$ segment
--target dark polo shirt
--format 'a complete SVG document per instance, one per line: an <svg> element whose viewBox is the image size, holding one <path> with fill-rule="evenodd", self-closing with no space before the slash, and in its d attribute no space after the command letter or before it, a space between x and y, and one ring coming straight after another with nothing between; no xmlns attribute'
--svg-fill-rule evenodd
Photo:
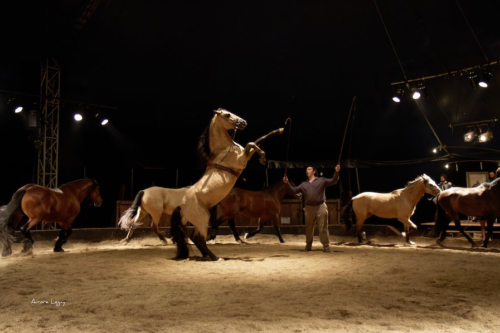
<svg viewBox="0 0 500 333"><path fill-rule="evenodd" d="M316 206L325 202L326 198L325 193L325 189L330 186L335 185L338 181L339 177L339 173L335 173L334 178L329 179L322 177L316 177L311 184L309 181L304 181L298 186L292 186L288 181L289 188L294 194L301 193L304 195L305 205L312 206Z"/></svg>

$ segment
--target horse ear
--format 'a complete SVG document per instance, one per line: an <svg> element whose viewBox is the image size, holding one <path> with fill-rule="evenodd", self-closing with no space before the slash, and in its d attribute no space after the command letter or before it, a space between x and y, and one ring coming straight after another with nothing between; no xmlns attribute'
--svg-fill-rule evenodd
<svg viewBox="0 0 500 333"><path fill-rule="evenodd" d="M218 109L213 111L215 115L216 114L219 115L222 113L222 109L220 108Z"/></svg>

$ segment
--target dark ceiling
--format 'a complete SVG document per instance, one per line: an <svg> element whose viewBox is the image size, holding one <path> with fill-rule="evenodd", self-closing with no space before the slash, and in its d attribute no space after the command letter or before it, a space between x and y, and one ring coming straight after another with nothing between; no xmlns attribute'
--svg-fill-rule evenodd
<svg viewBox="0 0 500 333"><path fill-rule="evenodd" d="M411 99L408 90L400 104L390 101L395 89L390 83L405 80L377 9L377 4L407 77L412 79L484 64L500 59L500 25L498 21L498 1L446 0L396 1L392 0L310 1L198 1L67 0L63 1L26 1L4 2L0 5L2 45L0 68L0 90L39 94L40 62L50 55L60 62L62 77L61 98L119 108L108 112L112 125L103 129L87 122L76 127L71 118L78 103L62 102L60 167L68 169L91 165L162 167L190 166L196 163L195 148L197 139L212 116L211 110L223 107L248 120L248 128L237 135L236 141L246 143L284 124L288 116L292 119L289 160L337 160L352 100L356 96L355 119L347 136L343 157L362 160L395 161L432 158L431 148L439 145L436 136L447 146L463 146L464 127L449 128L450 124L493 119L500 115L500 73L496 72L488 89L472 89L466 76L426 80L429 96L417 103ZM1 140L11 143L5 150L9 157L4 172L18 168L18 164L33 163L32 138L5 103L13 94L2 93L0 103ZM265 145L269 159L286 160L287 134ZM500 160L500 155L491 151L478 157L479 150L459 149L453 153L485 159ZM480 146L495 149L500 139L498 127L493 128L495 139ZM98 111L90 106L89 113Z"/></svg>

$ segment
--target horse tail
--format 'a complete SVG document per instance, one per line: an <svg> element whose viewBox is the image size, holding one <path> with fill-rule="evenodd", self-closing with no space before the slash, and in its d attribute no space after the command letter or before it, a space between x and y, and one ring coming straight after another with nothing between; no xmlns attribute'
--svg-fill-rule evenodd
<svg viewBox="0 0 500 333"><path fill-rule="evenodd" d="M347 234L350 230L353 224L354 215L353 213L353 209L352 204L353 206L353 200L351 199L348 204L341 209L341 218L344 220Z"/></svg>
<svg viewBox="0 0 500 333"><path fill-rule="evenodd" d="M121 228L121 229L128 230L132 228L134 229L138 227L138 226L142 224L135 220L135 216L136 216L138 211L141 206L143 196L145 192L141 189L136 196L131 206L124 212L119 221L118 224Z"/></svg>
<svg viewBox="0 0 500 333"><path fill-rule="evenodd" d="M173 242L177 245L177 250L176 259L185 259L189 257L189 250L186 241L186 237L182 223L182 218L180 213L181 209L179 206L173 211L171 218L171 228L170 230L172 237Z"/></svg>
<svg viewBox="0 0 500 333"><path fill-rule="evenodd" d="M27 190L23 189L17 191L13 196L11 200L7 205L0 207L0 241L4 246L9 247L11 246L15 239L15 237L10 233L9 228L11 226L12 218L13 214L19 209L23 198Z"/></svg>

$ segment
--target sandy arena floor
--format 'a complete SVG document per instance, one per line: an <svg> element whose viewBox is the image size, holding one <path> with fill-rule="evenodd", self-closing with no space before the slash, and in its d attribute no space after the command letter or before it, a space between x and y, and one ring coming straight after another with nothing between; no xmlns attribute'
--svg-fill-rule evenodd
<svg viewBox="0 0 500 333"><path fill-rule="evenodd" d="M318 332L498 332L500 328L500 241L493 241L489 250L473 249L462 239L447 239L448 249L434 247L435 239L415 238L418 246L405 246L403 239L394 237L371 239L381 246L353 246L355 239L331 236L332 253L323 253L317 240L312 252L304 253L304 235L283 235L288 243L279 245L274 235L258 235L246 245L237 245L231 236L218 236L216 244L209 245L216 254L227 259L220 262L174 261L175 249L173 245L161 246L157 238L138 239L125 246L113 241L93 243L69 240L65 253L52 253L53 242L41 241L36 243L33 256L20 256L21 244L15 244L13 257L0 259L0 332ZM193 245L191 254L200 255Z"/></svg>

